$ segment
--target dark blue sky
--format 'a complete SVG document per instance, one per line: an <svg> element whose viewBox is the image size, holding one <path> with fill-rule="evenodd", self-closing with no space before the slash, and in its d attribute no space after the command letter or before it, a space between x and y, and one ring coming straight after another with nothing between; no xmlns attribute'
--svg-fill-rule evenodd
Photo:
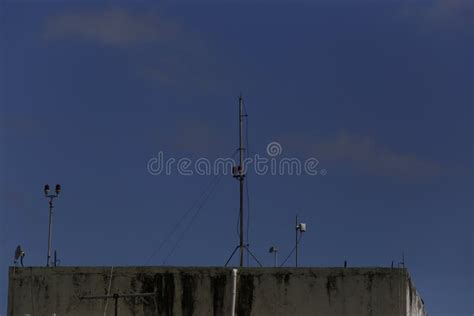
<svg viewBox="0 0 474 316"><path fill-rule="evenodd" d="M26 249L26 265L45 265L48 211L42 185L61 183L65 189L56 203L53 242L63 265L128 265L161 264L188 222L178 228L164 248L148 262L148 258L211 180L211 176L151 175L146 170L148 160L163 150L168 157L213 158L227 156L237 148L237 97L242 90L248 113L249 146L252 152L264 154L269 141L281 143L284 157L316 157L328 173L324 176L258 176L250 172L248 178L251 216L250 247L267 266L273 262L267 248L274 243L286 255L293 246L295 213L309 225L302 242L301 263L307 266L341 266L346 259L350 266L388 266L405 252L406 263L431 316L471 315L473 311L473 169L472 162L474 5L469 0L387 1L383 4L368 1L242 1L160 4L144 1L101 2L19 1L3 0L0 9L1 176L0 181L0 314L6 311L7 273L15 247L20 244ZM214 196L207 201L166 263L172 265L223 265L239 239L235 230L238 205L238 183L231 176L221 177Z"/></svg>

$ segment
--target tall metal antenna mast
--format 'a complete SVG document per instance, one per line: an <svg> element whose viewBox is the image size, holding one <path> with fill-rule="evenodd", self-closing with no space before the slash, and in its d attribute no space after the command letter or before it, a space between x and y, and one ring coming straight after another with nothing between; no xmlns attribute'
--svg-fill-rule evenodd
<svg viewBox="0 0 474 316"><path fill-rule="evenodd" d="M244 129L243 127L244 119L247 115L243 110L243 99L241 94L239 97L239 162L239 166L234 166L232 171L233 175L239 182L240 193L240 197L239 201L240 203L239 220L240 224L239 235L239 244L234 250L230 257L226 262L225 267L229 263L236 251L239 249L240 255L239 266L242 267L244 266L244 250L246 250L259 265L262 266L258 260L252 253L249 249L247 244L244 244L244 181L245 177L244 162L244 155L245 149L243 146L243 133Z"/></svg>
<svg viewBox="0 0 474 316"><path fill-rule="evenodd" d="M237 169L238 172L236 177L239 181L240 187L240 245L239 243L240 251L240 267L243 267L244 257L244 196L244 184L245 172L243 166L244 151L243 144L243 105L242 94L239 97L239 148L240 158L239 165Z"/></svg>

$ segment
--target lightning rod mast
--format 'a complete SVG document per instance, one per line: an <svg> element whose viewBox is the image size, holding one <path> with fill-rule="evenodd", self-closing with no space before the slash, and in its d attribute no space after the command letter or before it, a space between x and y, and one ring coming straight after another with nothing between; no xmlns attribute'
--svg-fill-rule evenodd
<svg viewBox="0 0 474 316"><path fill-rule="evenodd" d="M240 267L243 267L244 257L244 205L244 184L245 172L243 166L244 151L245 149L243 146L243 116L244 118L243 109L243 105L242 94L239 97L239 152L240 156L239 163L237 170L236 178L239 180L240 190L240 241L239 245L240 251Z"/></svg>
<svg viewBox="0 0 474 316"><path fill-rule="evenodd" d="M260 267L263 265L260 262L250 250L249 245L244 243L244 181L245 177L244 162L244 153L245 149L243 146L243 125L244 117L248 116L243 111L243 99L241 94L239 97L239 149L238 147L239 155L239 165L233 167L232 172L233 177L239 181L240 195L239 203L240 205L239 220L240 224L239 235L239 245L237 245L229 258L225 264L225 268L228 265L235 253L239 250L240 257L239 264L240 268L244 266L244 249L255 260Z"/></svg>

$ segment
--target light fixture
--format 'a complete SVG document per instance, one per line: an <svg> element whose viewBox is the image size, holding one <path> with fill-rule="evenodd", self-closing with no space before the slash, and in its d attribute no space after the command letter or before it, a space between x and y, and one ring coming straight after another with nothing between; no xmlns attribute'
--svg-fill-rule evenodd
<svg viewBox="0 0 474 316"><path fill-rule="evenodd" d="M50 190L50 186L47 184L45 185L44 186L44 192L46 196L48 195Z"/></svg>

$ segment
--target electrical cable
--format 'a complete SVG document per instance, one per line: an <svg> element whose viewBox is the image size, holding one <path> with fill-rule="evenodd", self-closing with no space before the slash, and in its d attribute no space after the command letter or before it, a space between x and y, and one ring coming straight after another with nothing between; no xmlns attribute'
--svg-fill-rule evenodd
<svg viewBox="0 0 474 316"><path fill-rule="evenodd" d="M198 215L211 196L213 195L218 184L222 178L222 174L218 176L217 181L214 182L214 185L211 190L202 202L192 217L190 221L183 231L182 231L180 235L174 244L171 250L168 254L163 261L164 265L167 261L172 255L177 248L178 246L185 234L189 229L192 225L196 219Z"/></svg>
<svg viewBox="0 0 474 316"><path fill-rule="evenodd" d="M235 209L237 217L236 226L236 231L237 237L240 237L239 227L240 221L240 217L239 210L237 209Z"/></svg>
<svg viewBox="0 0 474 316"><path fill-rule="evenodd" d="M219 180L214 183L214 185L211 190L206 196L205 198L199 206L197 210L192 217L188 224L182 232L174 244L173 248L172 249L168 255L163 261L164 264L168 258L172 255L175 250L185 234L192 225L196 219L198 217L197 216L204 206L214 193L217 186L220 181L221 177L217 179Z"/></svg>
<svg viewBox="0 0 474 316"><path fill-rule="evenodd" d="M283 262L280 266L281 267L283 267L287 260L289 259L296 249L297 245L295 245ZM302 237L302 235L301 233L297 242L298 243L299 243Z"/></svg>
<svg viewBox="0 0 474 316"><path fill-rule="evenodd" d="M196 198L191 205L183 214L180 218L175 224L167 233L162 241L149 257L146 262L147 265L155 255L158 254L165 245L171 238L176 231L178 230L179 226L183 223L186 218L192 211L196 207L198 203L203 197L208 190L212 187L213 183L220 175L215 175L204 188L201 192L197 199ZM236 149L231 156L234 158L239 149Z"/></svg>
<svg viewBox="0 0 474 316"><path fill-rule="evenodd" d="M205 186L204 190L202 190L200 195L184 213L171 229L167 232L166 236L160 244L147 260L146 263L148 264L151 260L163 247L169 240L182 223L195 207L207 191L212 185L216 178L217 177L213 177L209 183Z"/></svg>

